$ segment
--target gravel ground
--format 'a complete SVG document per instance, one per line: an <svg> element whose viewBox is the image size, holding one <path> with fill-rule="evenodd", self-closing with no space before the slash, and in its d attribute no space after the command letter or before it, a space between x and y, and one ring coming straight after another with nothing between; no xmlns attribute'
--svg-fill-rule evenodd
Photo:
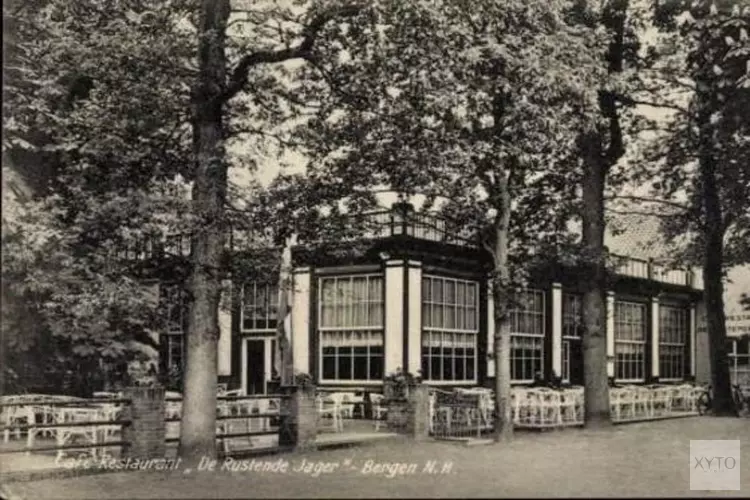
<svg viewBox="0 0 750 500"><path fill-rule="evenodd" d="M64 479L9 484L5 486L5 498L39 499L54 498L78 499L139 498L216 498L308 497L331 498L376 497L567 497L750 496L750 421L746 419L705 417L694 417L664 421L617 426L610 430L595 432L575 429L538 433L518 433L512 443L474 446L442 442L391 441L363 447L294 454L284 454L244 461L217 463L214 471L177 470L169 472L119 472ZM690 439L739 439L744 460L738 463L741 473L741 491L707 492L690 490ZM252 469L266 466L266 471Z"/></svg>

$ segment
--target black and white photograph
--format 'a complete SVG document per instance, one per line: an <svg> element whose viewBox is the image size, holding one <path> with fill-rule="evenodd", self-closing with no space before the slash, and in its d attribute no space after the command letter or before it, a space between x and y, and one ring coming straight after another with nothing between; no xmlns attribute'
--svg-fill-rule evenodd
<svg viewBox="0 0 750 500"><path fill-rule="evenodd" d="M53 499L750 497L750 0L5 0L3 4L2 161L2 315L0 325L0 499Z"/></svg>

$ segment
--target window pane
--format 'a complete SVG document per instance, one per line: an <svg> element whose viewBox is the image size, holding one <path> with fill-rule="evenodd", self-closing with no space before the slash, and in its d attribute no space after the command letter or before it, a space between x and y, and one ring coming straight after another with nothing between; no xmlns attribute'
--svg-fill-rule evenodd
<svg viewBox="0 0 750 500"><path fill-rule="evenodd" d="M345 380L352 380L352 352L350 347L340 347L338 353L339 351L339 356L337 360L338 370L338 379Z"/></svg>
<svg viewBox="0 0 750 500"><path fill-rule="evenodd" d="M334 355L326 355L325 353L326 349L324 349L323 362L323 379L337 379L335 370L336 366L336 359ZM334 351L334 348L328 348L327 351Z"/></svg>
<svg viewBox="0 0 750 500"><path fill-rule="evenodd" d="M353 369L354 375L354 379L361 380L367 380L368 376L368 347L355 347L354 350Z"/></svg>
<svg viewBox="0 0 750 500"><path fill-rule="evenodd" d="M383 370L383 353L381 347L370 347L370 380L380 380L384 377Z"/></svg>

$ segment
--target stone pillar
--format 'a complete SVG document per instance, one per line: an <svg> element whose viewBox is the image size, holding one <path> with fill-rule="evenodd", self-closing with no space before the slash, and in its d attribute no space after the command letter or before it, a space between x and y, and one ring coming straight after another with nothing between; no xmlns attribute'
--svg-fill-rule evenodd
<svg viewBox="0 0 750 500"><path fill-rule="evenodd" d="M425 385L419 384L410 386L409 385L407 397L391 399L387 402L388 406L387 423L389 431L397 433L419 440L424 440L429 438L429 421L430 417L429 410L429 387Z"/></svg>
<svg viewBox="0 0 750 500"><path fill-rule="evenodd" d="M418 441L429 439L430 416L429 387L422 385L416 385L410 390L409 401L410 410L408 415L409 421L407 428L411 437Z"/></svg>
<svg viewBox="0 0 750 500"><path fill-rule="evenodd" d="M660 331L659 333L660 322L659 301L658 297L651 297L650 309L651 324L650 333L651 358L650 363L650 380L653 382L658 382L660 376L659 357L660 359L659 347Z"/></svg>
<svg viewBox="0 0 750 500"><path fill-rule="evenodd" d="M123 441L128 443L124 451L124 457L143 458L164 458L166 449L165 396L164 387L130 387L125 390L125 398L130 399L130 404L126 406L125 418L132 422L123 427Z"/></svg>
<svg viewBox="0 0 750 500"><path fill-rule="evenodd" d="M607 375L611 380L615 375L615 295L613 291L609 291L607 294L606 305L606 341L607 363Z"/></svg>
<svg viewBox="0 0 750 500"><path fill-rule="evenodd" d="M315 398L315 388L311 387L286 386L281 389L285 395L281 400L279 435L279 447L293 447L299 450L314 449L317 435L317 425L318 413Z"/></svg>
<svg viewBox="0 0 750 500"><path fill-rule="evenodd" d="M552 370L557 377L563 377L562 368L562 329L563 325L562 310L562 285L559 283L552 283L552 297L551 348Z"/></svg>

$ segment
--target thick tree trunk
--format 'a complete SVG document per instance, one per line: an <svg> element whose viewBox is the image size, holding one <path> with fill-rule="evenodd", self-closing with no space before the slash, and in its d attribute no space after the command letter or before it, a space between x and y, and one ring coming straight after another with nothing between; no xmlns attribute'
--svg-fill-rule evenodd
<svg viewBox="0 0 750 500"><path fill-rule="evenodd" d="M700 127L699 166L704 219L703 223L703 264L704 296L709 343L711 374L713 393L713 410L715 415L737 415L731 394L731 382L726 347L727 341L723 293L723 241L725 229L717 184L717 167L713 149L714 140L713 127L710 121L712 107L708 96L699 96L701 111L698 118Z"/></svg>
<svg viewBox="0 0 750 500"><path fill-rule="evenodd" d="M189 284L191 296L187 333L187 350L179 454L190 464L204 456L216 457L217 357L217 346L219 334L218 314L221 289L221 267L226 235L223 226L223 214L227 188L227 170L223 140L224 135L221 96L225 82L225 33L229 12L229 0L203 0L199 26L199 49L198 53L199 77L193 98L194 114L193 130L197 165L193 189L193 210L200 225L193 237L192 268Z"/></svg>
<svg viewBox="0 0 750 500"><path fill-rule="evenodd" d="M611 426L607 369L606 322L606 256L604 246L604 191L607 167L601 151L600 135L594 131L582 137L582 148L584 163L582 233L584 274L583 319L585 327L582 340L584 371L585 427L590 428Z"/></svg>
<svg viewBox="0 0 750 500"><path fill-rule="evenodd" d="M513 428L511 398L511 379L510 356L511 343L509 310L510 302L510 276L508 258L509 244L510 198L507 185L507 180L500 180L497 197L497 214L493 230L493 254L495 266L492 283L495 328L494 335L494 356L496 368L495 379L495 404L494 441L510 440L513 435Z"/></svg>
<svg viewBox="0 0 750 500"><path fill-rule="evenodd" d="M608 132L597 128L582 134L580 146L584 162L582 228L583 260L584 271L583 318L585 327L582 341L584 372L584 403L585 425L588 429L611 426L607 365L606 321L607 315L605 297L607 289L606 253L604 246L605 221L604 214L604 191L609 169L624 154L623 137L614 94L603 90L599 94L600 111L608 123ZM607 54L608 74L617 74L623 72L625 29L629 0L611 0L604 5L602 22L612 35ZM609 141L606 150L603 145L607 132Z"/></svg>

